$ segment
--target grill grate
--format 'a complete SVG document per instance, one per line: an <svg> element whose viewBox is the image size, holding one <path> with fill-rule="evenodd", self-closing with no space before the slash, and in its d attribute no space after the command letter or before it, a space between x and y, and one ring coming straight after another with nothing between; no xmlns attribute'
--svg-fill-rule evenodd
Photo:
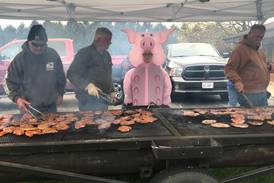
<svg viewBox="0 0 274 183"><path fill-rule="evenodd" d="M202 135L200 136L219 135L231 135L252 134L265 134L267 133L274 134L274 128L270 125L266 123L265 123L261 126L255 126L249 125L249 127L245 129L243 129L232 127L223 129L211 127L211 126L201 124L201 121L207 119L215 119L220 122L230 123L230 115L202 115L192 118L194 117L189 117L183 116L182 109L171 109L161 110L159 109L161 114L184 136L195 136Z"/></svg>
<svg viewBox="0 0 274 183"><path fill-rule="evenodd" d="M70 128L64 131L60 131L57 133L52 134L36 135L30 138L25 136L17 136L12 134L8 134L0 138L0 144L7 143L29 143L42 142L40 143L47 142L61 141L76 140L83 140L106 139L129 138L143 137L166 136L171 136L171 134L161 122L159 119L154 123L142 124L135 123L132 127L134 128L130 132L126 133L122 133L117 131L118 125L112 124L110 128L102 131L98 130L97 126L95 125L86 126L85 128L75 129L74 127L74 123L70 123ZM16 119L21 117L16 115ZM61 113L64 114L66 113Z"/></svg>

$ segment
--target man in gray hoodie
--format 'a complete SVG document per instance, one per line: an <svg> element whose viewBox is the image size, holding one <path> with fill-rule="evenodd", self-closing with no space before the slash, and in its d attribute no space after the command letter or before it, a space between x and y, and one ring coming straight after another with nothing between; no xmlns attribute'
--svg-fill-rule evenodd
<svg viewBox="0 0 274 183"><path fill-rule="evenodd" d="M48 113L57 111L57 105L61 104L65 90L66 80L61 59L57 52L53 49L46 46L48 40L46 32L42 25L33 25L30 30L27 40L22 46L22 51L17 54L9 66L6 80L6 84L9 91L8 95L11 100L14 101L21 112L26 112L28 104L30 104L42 112Z"/></svg>

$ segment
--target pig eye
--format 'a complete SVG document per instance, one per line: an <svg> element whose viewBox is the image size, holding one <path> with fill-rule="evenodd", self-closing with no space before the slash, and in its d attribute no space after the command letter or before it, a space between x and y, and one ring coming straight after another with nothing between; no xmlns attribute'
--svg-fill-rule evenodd
<svg viewBox="0 0 274 183"><path fill-rule="evenodd" d="M153 37L153 34L151 32L150 36Z"/></svg>
<svg viewBox="0 0 274 183"><path fill-rule="evenodd" d="M141 37L144 37L146 35L142 34L141 33Z"/></svg>

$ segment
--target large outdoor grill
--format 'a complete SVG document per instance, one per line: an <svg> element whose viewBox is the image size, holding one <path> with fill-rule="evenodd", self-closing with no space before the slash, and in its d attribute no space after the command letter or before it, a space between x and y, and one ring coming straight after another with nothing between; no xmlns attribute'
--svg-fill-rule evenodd
<svg viewBox="0 0 274 183"><path fill-rule="evenodd" d="M117 131L117 125L113 125L109 128L103 131L98 130L96 126L90 126L80 129L75 129L72 124L68 130L53 134L41 135L37 135L30 138L23 136L7 135L0 138L0 165L1 171L0 177L2 180L11 179L10 174L10 170L14 171L18 169L1 163L6 162L58 170L74 172L83 174L100 175L108 175L130 173L140 173L144 177L150 176L157 171L172 165L178 165L188 167L219 167L257 165L269 165L274 163L274 127L266 123L261 126L251 126L245 129L235 128L233 127L222 129L200 124L203 119L215 119L227 123L231 120L229 115L218 115L206 114L195 117L183 116L183 109L160 108L150 109L158 120L154 123L142 124L135 124L130 132L124 133ZM22 179L31 175L29 171L23 167L17 167L21 174L18 174L17 178ZM45 173L35 172L39 175L46 176Z"/></svg>

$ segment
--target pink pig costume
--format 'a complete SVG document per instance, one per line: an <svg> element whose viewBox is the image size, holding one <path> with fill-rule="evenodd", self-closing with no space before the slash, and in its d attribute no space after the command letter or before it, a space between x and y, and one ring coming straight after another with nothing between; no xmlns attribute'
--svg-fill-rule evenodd
<svg viewBox="0 0 274 183"><path fill-rule="evenodd" d="M129 54L129 59L131 63L135 68L132 69L127 72L124 79L124 85L123 85L125 97L124 98L124 104L132 104L135 106L148 105L151 103L158 105L166 105L170 104L171 100L170 96L172 87L171 82L169 76L166 72L162 67L165 59L165 55L163 50L162 45L167 39L170 33L174 32L174 29L169 29L165 31L161 32L153 33L145 32L147 33L141 33L128 29L122 29L123 32L127 33L129 42L134 45L133 46ZM151 60L149 63L145 63L143 59L143 53L146 51L150 51L153 55Z"/></svg>

